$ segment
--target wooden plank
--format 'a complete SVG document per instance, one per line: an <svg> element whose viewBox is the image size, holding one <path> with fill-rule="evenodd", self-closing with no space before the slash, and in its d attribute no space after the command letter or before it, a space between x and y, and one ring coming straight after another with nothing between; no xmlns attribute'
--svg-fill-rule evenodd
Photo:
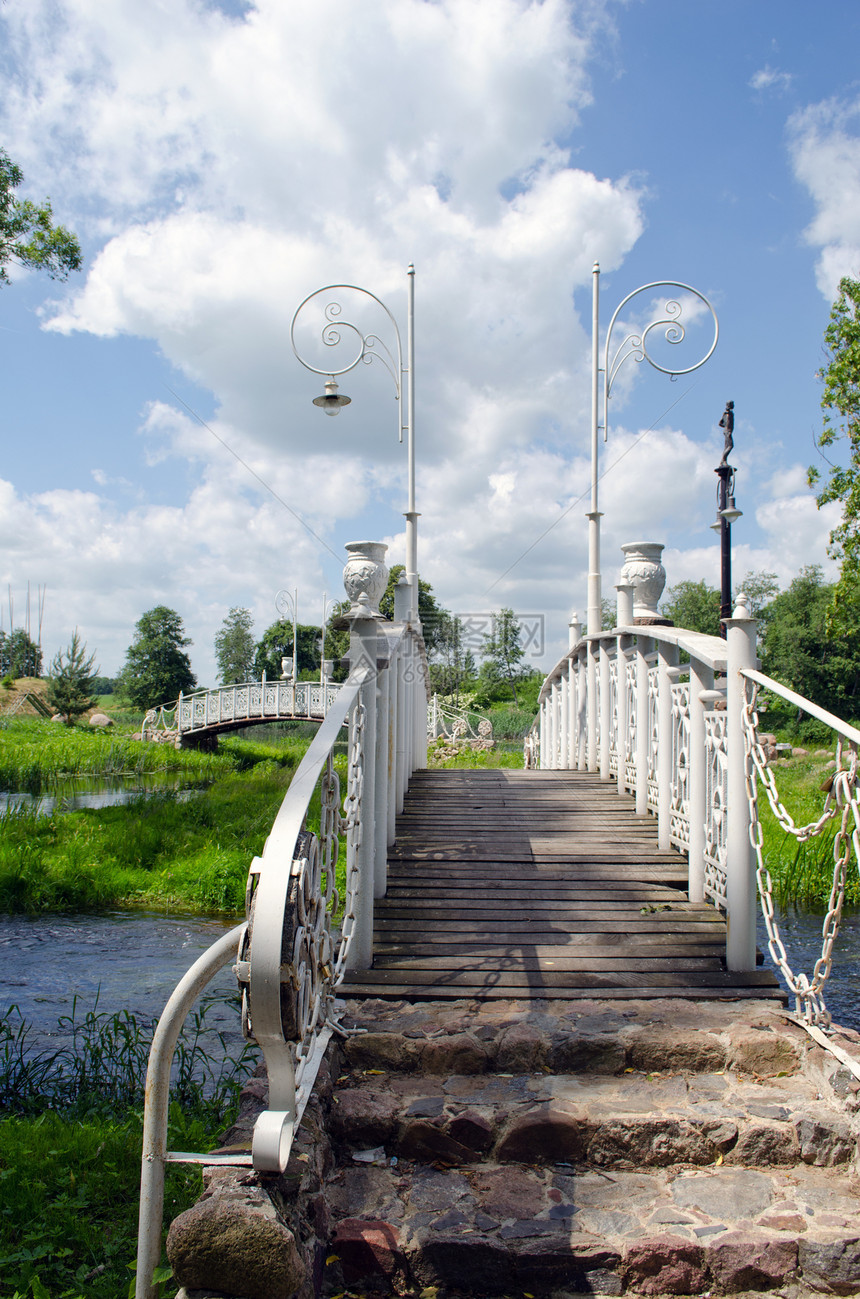
<svg viewBox="0 0 860 1299"><path fill-rule="evenodd" d="M514 969L504 971L504 981L510 987L532 987L539 983L548 988L563 986L570 988L626 988L630 995L636 995L643 980L638 972L618 970L597 973L581 971L571 973L547 971L533 972ZM776 982L773 972L751 972L740 975L719 970L708 971L660 972L648 973L648 984L654 988L689 987L731 988L736 986L751 987L770 987ZM408 981L416 988L430 988L436 985L456 986L466 989L483 987L487 979L486 972L474 970L447 972L412 970ZM375 968L369 971L350 973L350 982L382 986L403 980L399 972Z"/></svg>
<svg viewBox="0 0 860 1299"><path fill-rule="evenodd" d="M530 943L527 949L530 956L545 957L552 960L557 956L576 955L614 956L622 947L622 955L647 956L657 952L678 952L686 956L722 956L725 950L725 939L691 938L674 934L656 934L653 940L637 935L636 940L627 939L625 934L603 934L587 935L575 934L563 943ZM469 943L436 934L427 934L425 939L415 939L410 943L386 942L384 937L374 944L374 961L376 956L454 956L462 958L505 955L521 955L526 949L519 943L491 943L484 939Z"/></svg>
<svg viewBox="0 0 860 1299"><path fill-rule="evenodd" d="M649 1000L661 998L673 998L693 1000L771 1000L785 1005L786 998L780 987L747 987L738 984L729 989L682 986L675 988L654 987L644 984L636 990L608 988L589 989L560 987L536 992L499 983L480 989L464 989L454 986L419 987L407 982L376 986L346 981L337 988L337 996L402 1000L460 1000L478 1003L491 1000L545 1000L588 1003L605 1000Z"/></svg>
<svg viewBox="0 0 860 1299"><path fill-rule="evenodd" d="M348 975L338 991L341 995L426 998L553 998L567 1001L611 997L784 997L771 971L730 974L723 969L725 922L716 910L686 899L687 862L678 852L658 850L654 817L636 817L632 797L619 794L589 773L493 771L415 772L389 855L388 892L375 906L374 969Z"/></svg>
<svg viewBox="0 0 860 1299"><path fill-rule="evenodd" d="M678 971L720 971L719 957L695 957L673 954L660 958L624 957L620 959L616 954L604 959L596 956L544 958L496 955L487 958L471 957L468 964L469 974L484 971L491 973L517 971L567 974L576 972L587 973L674 973ZM464 972L463 960L457 958L443 957L374 957L374 970L445 971Z"/></svg>

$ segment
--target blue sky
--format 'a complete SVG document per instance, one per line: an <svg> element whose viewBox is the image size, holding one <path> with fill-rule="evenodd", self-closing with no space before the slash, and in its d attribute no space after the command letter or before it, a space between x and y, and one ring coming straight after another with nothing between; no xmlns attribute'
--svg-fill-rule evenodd
<svg viewBox="0 0 860 1299"><path fill-rule="evenodd" d="M341 381L354 403L335 421L309 405L319 386L291 355L288 323L299 300L323 283L356 282L382 297L405 327L406 266L415 262L419 567L445 606L467 615L506 605L547 616L547 661L562 648L570 609L584 610L588 449L591 264L601 261L601 323L637 285L668 278L691 284L710 298L720 318L721 342L707 366L678 382L629 363L612 402L610 443L601 449L604 583L610 594L626 540L665 541L669 582L718 576L712 520L724 401L737 403L735 572L770 569L786 584L804 563L824 563L834 509L819 513L804 479L819 425L821 339L840 275L860 273L860 8L846 0L810 8L798 0L542 0L471 0L224 4L75 0L10 0L0 9L1 143L25 170L24 194L51 195L57 216L80 232L87 266L65 286L23 273L0 292L0 365L3 374L0 601L7 626L9 586L20 623L28 584L47 583L43 641L49 658L78 627L106 673L119 670L139 614L163 602L183 615L200 681L214 680L212 638L231 605L251 607L259 635L274 618L276 591L298 586L301 619L317 622L324 593L339 593L342 544L362 536L388 540L392 562L403 560L404 462L391 386L373 367Z"/></svg>

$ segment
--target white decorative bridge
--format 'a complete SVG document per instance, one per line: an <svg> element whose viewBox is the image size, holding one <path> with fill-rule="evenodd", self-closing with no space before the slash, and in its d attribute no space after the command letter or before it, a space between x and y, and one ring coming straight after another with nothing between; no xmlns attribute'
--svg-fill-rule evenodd
<svg viewBox="0 0 860 1299"><path fill-rule="evenodd" d="M161 706L146 713L142 728L142 738L151 740L162 739L181 744L184 737L195 738L211 736L254 725L284 720L305 720L322 721L337 697L340 685L332 683L268 681L264 674L260 680L231 685L180 696L175 704Z"/></svg>
<svg viewBox="0 0 860 1299"><path fill-rule="evenodd" d="M525 746L525 771L440 771L411 780L427 763L428 718L434 735L446 728L431 702L424 645L405 581L395 594L395 621L381 619L377 607L387 571L353 555L344 573L350 608L350 673L344 685L250 683L180 699L171 720L179 737L286 717L320 717L319 729L295 775L261 854L250 863L246 919L205 953L178 985L158 1025L150 1059L144 1132L137 1299L152 1299L151 1278L159 1259L165 1164L171 1160L217 1163L220 1157L167 1152L169 1073L181 1026L204 986L231 961L241 990L243 1028L261 1047L269 1078L269 1107L257 1121L251 1154L224 1154L220 1162L282 1172L329 1037L340 1029L336 996L753 997L781 995L774 974L757 968L755 925L758 892L767 923L770 953L811 1030L829 1021L823 1000L850 862L860 862L859 731L757 671L756 626L742 598L727 624L726 641L633 617L633 585L620 585L617 624L611 631L583 636L572 623L570 648L545 679L538 718ZM802 841L834 824L834 878L821 955L810 978L790 970L776 925L759 821L760 790L785 832ZM769 690L833 728L837 758L821 815L808 825L796 825L780 801L758 729L757 698ZM345 797L333 756L344 724L349 736ZM318 830L308 825L312 799L319 810Z"/></svg>

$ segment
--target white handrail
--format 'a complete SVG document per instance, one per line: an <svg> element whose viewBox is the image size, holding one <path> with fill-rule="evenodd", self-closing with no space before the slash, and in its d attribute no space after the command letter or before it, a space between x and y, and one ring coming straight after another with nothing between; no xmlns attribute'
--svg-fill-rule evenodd
<svg viewBox="0 0 860 1299"><path fill-rule="evenodd" d="M828 711L755 669L744 669L741 675L786 700L808 715L822 722L835 731L856 744L860 744L860 731Z"/></svg>
<svg viewBox="0 0 860 1299"><path fill-rule="evenodd" d="M728 913L726 964L731 971L755 969L756 851L760 860L761 838L755 794L756 770L764 774L772 806L775 798L760 746L751 752L748 690L762 686L829 727L849 745L860 746L860 730L759 671L755 654L755 625L742 594L733 617L726 620L726 641L665 625L632 624L619 608L619 627L578 638L554 666L540 689L540 712L525 742L525 765L587 770L616 781L619 792L634 794L637 814L655 814L660 848L676 847L688 856L688 895L691 901L711 900ZM842 792L843 803L857 819L852 840L860 857L860 814L853 793ZM690 662L678 665L681 650ZM839 768L839 781L848 779Z"/></svg>
<svg viewBox="0 0 860 1299"><path fill-rule="evenodd" d="M731 769L728 752L743 753L742 670L756 669L754 625L742 604L727 624L727 641L668 625L632 624L620 609L619 625L611 630L579 637L548 673L539 695L539 714L525 744L525 765L592 771L634 797L637 814L654 814L661 849L677 848L688 857L688 888L690 900L709 899L733 912L726 957L730 970L755 969L754 895L749 825L749 806L741 788L745 768ZM724 676L729 696L713 691L717 672ZM690 662L679 665L681 652Z"/></svg>
<svg viewBox="0 0 860 1299"><path fill-rule="evenodd" d="M233 1157L232 1162L251 1162L258 1171L280 1173L287 1165L293 1138L331 1032L337 1027L334 1005L335 989L350 969L368 968L372 959L374 897L385 893L387 848L393 837L394 818L415 767L426 763L427 664L421 635L409 625L382 621L359 602L351 612L350 660L353 665L292 780L260 856L250 864L246 922L229 936L239 947L235 969L243 997L243 1028L262 1048L269 1078L269 1105L255 1125L251 1158ZM136 1299L152 1299L152 1280L160 1238L160 1200L153 1178L163 1186L164 1134L160 1135L175 1037L170 1010L153 1065L153 1105L159 1106L144 1168ZM194 966L196 991L230 958L223 939ZM347 794L341 811L339 779L334 767L334 748L345 722L349 728ZM340 902L335 882L341 836L346 839L346 898L340 931L332 927ZM307 830L308 808L319 787L321 806L319 835Z"/></svg>

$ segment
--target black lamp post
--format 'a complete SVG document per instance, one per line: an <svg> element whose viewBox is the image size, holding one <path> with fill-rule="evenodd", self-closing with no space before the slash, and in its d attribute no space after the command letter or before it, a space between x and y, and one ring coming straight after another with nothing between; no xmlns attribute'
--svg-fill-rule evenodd
<svg viewBox="0 0 860 1299"><path fill-rule="evenodd" d="M717 494L717 518L712 528L720 534L721 548L720 620L732 617L731 548L731 524L743 515L735 504L735 468L728 463L728 457L733 448L734 402L728 401L719 426L725 430L725 440L722 461L715 471L719 478ZM720 635L726 637L726 625L721 621Z"/></svg>

